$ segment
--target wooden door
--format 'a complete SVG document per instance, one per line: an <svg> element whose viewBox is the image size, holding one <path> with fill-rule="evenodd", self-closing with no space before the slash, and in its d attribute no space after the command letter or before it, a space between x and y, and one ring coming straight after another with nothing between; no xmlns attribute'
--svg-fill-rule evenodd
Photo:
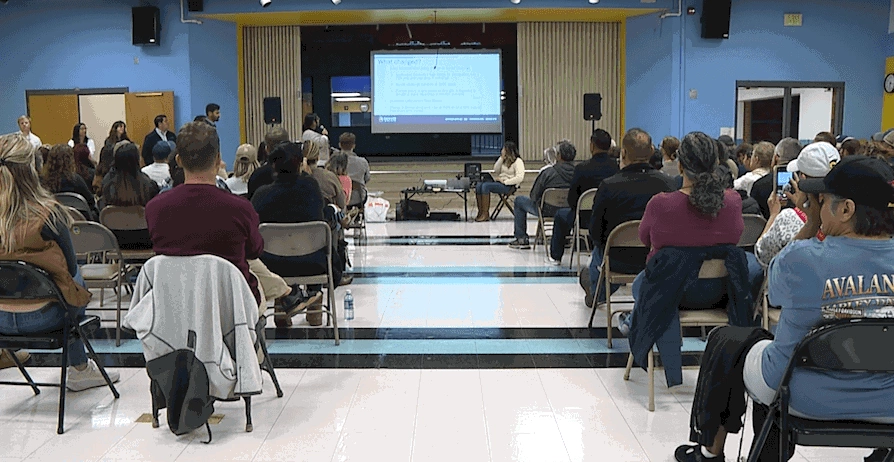
<svg viewBox="0 0 894 462"><path fill-rule="evenodd" d="M177 132L174 110L174 93L170 91L159 92L125 93L125 100L127 129L130 139L138 145L142 145L145 136L155 129L154 120L156 116L163 114L167 116L169 128L173 132Z"/></svg>
<svg viewBox="0 0 894 462"><path fill-rule="evenodd" d="M44 144L57 144L66 143L71 137L73 128L79 121L78 95L74 94L27 94L27 100L28 110L31 121L32 132L39 137Z"/></svg>

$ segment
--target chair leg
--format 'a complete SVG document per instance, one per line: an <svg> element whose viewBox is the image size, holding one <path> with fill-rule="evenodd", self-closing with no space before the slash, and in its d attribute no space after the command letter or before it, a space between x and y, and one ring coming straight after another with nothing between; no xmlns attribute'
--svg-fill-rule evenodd
<svg viewBox="0 0 894 462"><path fill-rule="evenodd" d="M100 303L100 308L104 307L104 288L101 288Z"/></svg>
<svg viewBox="0 0 894 462"><path fill-rule="evenodd" d="M623 379L626 381L629 381L629 379L634 360L632 353L629 353L626 367L625 372Z"/></svg>
<svg viewBox="0 0 894 462"><path fill-rule="evenodd" d="M70 337L70 326L69 321L66 321L63 330L63 345L61 357L61 368L60 387L59 398L58 419L57 434L64 434L64 414L67 385L68 352L70 347L69 343Z"/></svg>
<svg viewBox="0 0 894 462"><path fill-rule="evenodd" d="M759 462L759 458L770 432L772 426L775 420L775 413L773 408L771 406L766 419L761 429L759 434L757 434L753 440L747 461L750 462Z"/></svg>
<svg viewBox="0 0 894 462"><path fill-rule="evenodd" d="M654 376L654 354L652 350L650 350L648 358L649 389L649 400L648 409L650 412L654 412L655 408Z"/></svg>
<svg viewBox="0 0 894 462"><path fill-rule="evenodd" d="M334 287L330 279L330 284L328 288L328 292L329 312L331 314L332 324L334 332L335 344L337 347L340 343L339 332L337 322L337 313L336 306L334 302Z"/></svg>
<svg viewBox="0 0 894 462"><path fill-rule="evenodd" d="M596 295L594 295L593 305L590 308L592 309L590 318L588 324L588 328L592 329L593 325L593 322L598 304ZM602 279L605 275L601 271L597 283L597 290L601 283ZM611 348L611 335L609 331L608 338L608 347ZM608 322L608 326L611 327L611 315L609 314ZM607 309L611 309L608 306Z"/></svg>
<svg viewBox="0 0 894 462"><path fill-rule="evenodd" d="M152 385L150 383L150 390L152 410L152 428L159 428L160 424L158 418L159 408L157 402L156 396L152 389Z"/></svg>
<svg viewBox="0 0 894 462"><path fill-rule="evenodd" d="M609 348L612 348L613 326L613 315L611 303L611 297L610 286L604 265L600 272L600 276L604 284L604 289L606 292L606 299L605 304L607 315L607 344ZM594 310L597 303L598 293L594 295ZM597 293L599 288L597 283Z"/></svg>
<svg viewBox="0 0 894 462"><path fill-rule="evenodd" d="M266 371L270 375L276 390L278 399L283 396L283 392L278 381L273 365L272 360L269 355L266 344L266 339L264 334L264 330L266 325L266 316L262 316L256 326L256 336L261 347L264 359L261 365L261 369Z"/></svg>
<svg viewBox="0 0 894 462"><path fill-rule="evenodd" d="M117 292L116 317L116 347L120 347L121 343L121 312L122 292L120 283L119 279L119 284Z"/></svg>
<svg viewBox="0 0 894 462"><path fill-rule="evenodd" d="M251 396L244 396L245 407L246 421L245 432L253 432L253 427L251 415Z"/></svg>
<svg viewBox="0 0 894 462"><path fill-rule="evenodd" d="M115 399L119 399L120 395L116 388L110 379L106 371L99 358L88 339L87 339L82 327L78 325L77 330L78 336L84 344L88 352L88 356L96 362L98 369L112 392Z"/></svg>
<svg viewBox="0 0 894 462"><path fill-rule="evenodd" d="M12 360L20 371L27 382L31 387L35 395L39 395L40 391L27 371L24 366L15 355L12 350L4 350L11 356Z"/></svg>

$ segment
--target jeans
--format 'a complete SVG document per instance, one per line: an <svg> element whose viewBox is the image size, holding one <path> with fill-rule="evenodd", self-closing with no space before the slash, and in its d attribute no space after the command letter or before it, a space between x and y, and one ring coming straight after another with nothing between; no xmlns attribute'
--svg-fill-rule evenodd
<svg viewBox="0 0 894 462"><path fill-rule="evenodd" d="M574 211L570 208L561 208L556 213L554 218L553 227L550 245L550 256L556 260L561 260L564 253L565 244L567 237L573 232L574 218Z"/></svg>
<svg viewBox="0 0 894 462"><path fill-rule="evenodd" d="M592 294L596 294L596 303L604 303L606 300L606 295L604 289L604 283L598 286L596 285L598 284L604 257L603 250L594 246L589 266L590 284ZM617 284L611 284L611 293L614 294L621 286Z"/></svg>
<svg viewBox="0 0 894 462"><path fill-rule="evenodd" d="M64 318L66 314L66 308L61 307L57 302L37 311L21 313L15 313L0 311L0 334L7 335L22 335L52 332L61 330L64 325ZM77 366L86 364L87 358L85 347L81 340L75 340L68 347L68 358L69 366ZM75 323L85 316L86 307L80 307L71 310L76 316ZM85 284L79 270L74 278L77 283L84 286Z"/></svg>
<svg viewBox="0 0 894 462"><path fill-rule="evenodd" d="M514 219L514 237L518 239L528 239L527 228L527 215L530 214L536 216L538 215L538 206L534 203L532 199L526 196L518 196L515 198Z"/></svg>
<svg viewBox="0 0 894 462"><path fill-rule="evenodd" d="M480 195L484 195L493 193L502 194L507 194L510 192L512 187L501 183L495 182L481 182L476 185L476 194Z"/></svg>
<svg viewBox="0 0 894 462"><path fill-rule="evenodd" d="M724 295L724 279L698 279L684 294L680 305L689 309L709 309ZM679 316L675 315L666 331L660 336L656 343L659 348L667 351L675 349L679 350L682 346L681 327ZM669 355L661 358L667 375L669 386L682 384L682 356ZM634 309L625 321L628 325L632 325L632 320L637 312L637 301L642 298L641 290L645 272L638 273L632 286L632 293L634 300Z"/></svg>
<svg viewBox="0 0 894 462"><path fill-rule="evenodd" d="M753 298L756 302L764 277L764 272L763 268L755 256L753 252L746 252L748 279Z"/></svg>

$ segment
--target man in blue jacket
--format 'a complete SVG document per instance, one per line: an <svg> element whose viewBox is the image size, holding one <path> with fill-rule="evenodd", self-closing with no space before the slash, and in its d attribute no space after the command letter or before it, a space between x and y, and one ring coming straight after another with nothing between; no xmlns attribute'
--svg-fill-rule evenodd
<svg viewBox="0 0 894 462"><path fill-rule="evenodd" d="M558 152L557 161L555 165L542 171L536 178L529 197L520 195L515 198L514 219L515 223L514 234L515 240L509 244L510 248L519 249L529 249L530 247L527 231L527 214L537 216L541 211L546 216L555 216L556 209L546 204L543 211L538 209L544 192L549 188L567 189L576 170L573 162L576 156L576 148L569 142L562 141L557 148Z"/></svg>

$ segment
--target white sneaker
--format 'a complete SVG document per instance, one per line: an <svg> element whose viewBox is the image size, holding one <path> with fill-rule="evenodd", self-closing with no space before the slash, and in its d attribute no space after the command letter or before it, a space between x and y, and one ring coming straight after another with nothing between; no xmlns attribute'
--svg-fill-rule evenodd
<svg viewBox="0 0 894 462"><path fill-rule="evenodd" d="M84 370L80 371L72 366L68 367L66 384L68 390L76 392L96 387L105 386L107 385L97 365L92 359L88 359L87 366ZM113 383L120 381L120 373L108 370L106 372Z"/></svg>
<svg viewBox="0 0 894 462"><path fill-rule="evenodd" d="M548 263L553 266L561 266L561 260L558 260L554 259L550 256L548 256L547 259L547 263Z"/></svg>

